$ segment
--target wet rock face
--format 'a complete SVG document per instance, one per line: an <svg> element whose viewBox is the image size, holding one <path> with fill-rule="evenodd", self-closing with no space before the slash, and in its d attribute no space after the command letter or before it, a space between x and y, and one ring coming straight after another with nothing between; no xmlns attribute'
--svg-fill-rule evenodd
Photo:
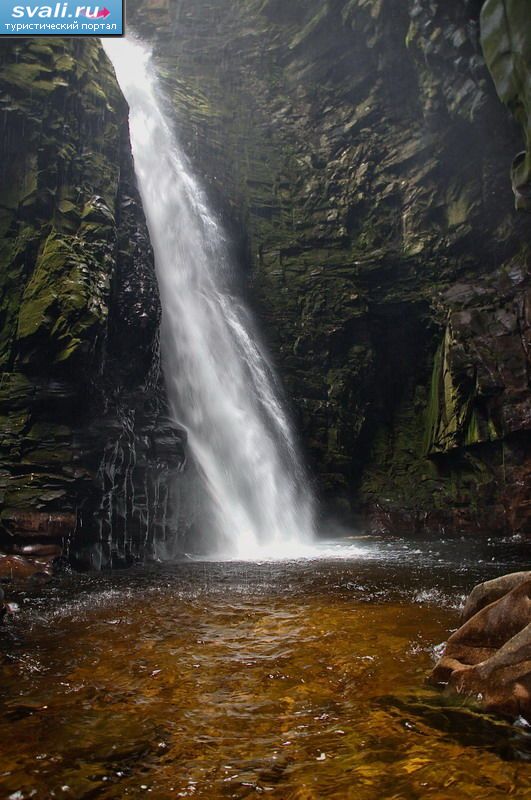
<svg viewBox="0 0 531 800"><path fill-rule="evenodd" d="M485 58L495 82L499 96L507 105L522 126L526 149L521 150L514 159L512 169L512 177L516 208L531 210L531 35L529 25L529 5L523 0L486 0L481 13L481 37Z"/></svg>
<svg viewBox="0 0 531 800"><path fill-rule="evenodd" d="M67 541L69 554L76 563L124 563L144 556L155 530L162 539L170 477L180 470L184 459L184 434L173 427L173 450L158 455L156 432L167 414L160 372L158 341L160 306L149 239L134 179L127 124L127 109L110 65L97 39L79 40L41 37L4 41L0 48L0 411L0 549L7 553L0 571L30 572L29 562L43 559L48 563L61 553L46 550L49 539L60 552Z"/></svg>
<svg viewBox="0 0 531 800"><path fill-rule="evenodd" d="M73 539L77 525L77 514L69 512L40 512L27 510L5 509L1 522L2 549L4 553L0 553L0 579L14 580L51 575L56 560L62 557L65 552L65 546Z"/></svg>
<svg viewBox="0 0 531 800"><path fill-rule="evenodd" d="M129 22L153 40L156 57L181 139L234 238L273 357L280 371L323 497L338 512L360 511L370 529L398 531L529 532L530 510L526 494L530 476L529 311L528 218L515 210L509 175L512 156L522 148L520 131L498 98L480 46L480 2L448 3L437 0L336 1L183 0L177 3L130 1Z"/></svg>
<svg viewBox="0 0 531 800"><path fill-rule="evenodd" d="M528 719L531 712L531 572L520 572L487 582L476 587L468 599L463 614L464 624L449 639L443 655L430 676L430 683L447 686L449 691L477 697L486 709L514 716L522 715Z"/></svg>

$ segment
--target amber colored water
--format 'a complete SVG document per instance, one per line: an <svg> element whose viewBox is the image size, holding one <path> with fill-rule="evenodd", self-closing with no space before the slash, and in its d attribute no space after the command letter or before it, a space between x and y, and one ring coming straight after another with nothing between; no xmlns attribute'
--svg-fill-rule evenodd
<svg viewBox="0 0 531 800"><path fill-rule="evenodd" d="M434 649L457 624L460 597L479 577L498 574L522 563L522 555L489 548L483 558L470 544L418 545L396 542L384 544L368 541L347 558L259 564L213 564L193 562L105 576L70 576L19 599L21 609L1 636L0 798L58 798L253 798L261 796L285 800L349 799L363 800L531 797L531 744L523 722L518 726L480 714L471 707L427 688L422 681L433 663Z"/></svg>

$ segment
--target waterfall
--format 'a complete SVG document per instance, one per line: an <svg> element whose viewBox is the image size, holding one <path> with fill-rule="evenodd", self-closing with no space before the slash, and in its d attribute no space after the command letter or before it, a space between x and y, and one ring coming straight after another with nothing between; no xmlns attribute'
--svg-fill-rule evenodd
<svg viewBox="0 0 531 800"><path fill-rule="evenodd" d="M314 521L313 501L288 420L279 400L274 377L255 334L249 314L232 289L232 268L224 235L207 202L161 104L149 51L141 43L128 38L103 40L104 47L114 66L117 78L130 107L130 132L136 175L151 238L162 305L161 341L163 368L171 410L177 422L187 429L191 454L204 487L207 507L209 553L240 558L299 555L313 537Z"/></svg>

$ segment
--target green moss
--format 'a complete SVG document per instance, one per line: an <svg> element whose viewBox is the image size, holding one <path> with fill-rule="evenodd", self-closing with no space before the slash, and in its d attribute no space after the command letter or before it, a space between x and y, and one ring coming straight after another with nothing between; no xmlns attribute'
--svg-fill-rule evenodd
<svg viewBox="0 0 531 800"><path fill-rule="evenodd" d="M436 439L439 425L440 405L440 388L442 380L443 346L441 343L435 354L431 379L429 399L426 410L424 430L425 429L423 450L425 455L428 455L432 449Z"/></svg>
<svg viewBox="0 0 531 800"><path fill-rule="evenodd" d="M58 204L58 208L61 213L66 215L73 214L78 214L77 209L74 203L66 199L62 199Z"/></svg>
<svg viewBox="0 0 531 800"><path fill-rule="evenodd" d="M290 44L291 49L294 49L298 47L311 35L316 32L320 25L330 13L330 4L326 1L322 3L320 8L316 14L314 14L301 31L297 33L295 37L292 40Z"/></svg>
<svg viewBox="0 0 531 800"><path fill-rule="evenodd" d="M98 264L90 248L75 240L68 240L53 232L47 239L32 276L23 294L18 320L17 337L21 351L26 361L40 341L46 343L46 348L51 352L56 363L63 362L86 349L86 344L94 340L98 327L105 325L107 316L106 301L110 284L101 269L104 265Z"/></svg>
<svg viewBox="0 0 531 800"><path fill-rule="evenodd" d="M74 68L75 64L75 60L71 54L64 53L54 60L54 65L55 69L62 72L66 72L70 71Z"/></svg>
<svg viewBox="0 0 531 800"><path fill-rule="evenodd" d="M511 110L523 128L526 151L516 158L513 164L512 176L517 208L531 209L531 31L529 23L529 3L525 0L486 0L481 13L481 41L486 61L495 83L498 94Z"/></svg>
<svg viewBox="0 0 531 800"><path fill-rule="evenodd" d="M54 55L54 50L51 46L37 43L33 43L28 46L28 51L33 54L34 54L40 59L43 57L47 59L49 56L50 60Z"/></svg>
<svg viewBox="0 0 531 800"><path fill-rule="evenodd" d="M46 76L52 75L52 70L41 63L34 64L21 62L19 63L6 65L2 70L2 82L6 85L8 89L30 93L31 92L41 96L52 93L56 87L56 83L52 80L46 79Z"/></svg>
<svg viewBox="0 0 531 800"><path fill-rule="evenodd" d="M472 194L471 187L467 187L451 186L448 195L447 216L449 228L465 224L470 217L472 199Z"/></svg>
<svg viewBox="0 0 531 800"><path fill-rule="evenodd" d="M473 409L470 415L470 419L465 433L464 442L467 446L479 443L482 439L480 432L479 418L475 409Z"/></svg>
<svg viewBox="0 0 531 800"><path fill-rule="evenodd" d="M42 421L34 423L26 436L27 439L32 440L36 442L49 440L58 441L70 438L72 432L70 428L64 425Z"/></svg>
<svg viewBox="0 0 531 800"><path fill-rule="evenodd" d="M27 424L29 416L26 412L16 412L6 415L0 415L0 440L3 440L7 436L17 435L23 432Z"/></svg>

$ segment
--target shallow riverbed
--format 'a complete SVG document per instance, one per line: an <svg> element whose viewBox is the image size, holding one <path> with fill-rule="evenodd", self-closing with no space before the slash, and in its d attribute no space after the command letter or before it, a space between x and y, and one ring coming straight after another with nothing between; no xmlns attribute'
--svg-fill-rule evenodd
<svg viewBox="0 0 531 800"><path fill-rule="evenodd" d="M59 798L248 798L263 795L280 800L415 798L531 798L531 741L523 721L517 726L483 715L422 685L437 647L458 624L458 609L464 595L479 580L529 566L529 550L517 543L380 541L361 537L339 545L326 545L313 559L259 563L213 563L194 561L106 575L65 576L24 596L10 596L21 606L0 635L0 797L14 800Z"/></svg>

